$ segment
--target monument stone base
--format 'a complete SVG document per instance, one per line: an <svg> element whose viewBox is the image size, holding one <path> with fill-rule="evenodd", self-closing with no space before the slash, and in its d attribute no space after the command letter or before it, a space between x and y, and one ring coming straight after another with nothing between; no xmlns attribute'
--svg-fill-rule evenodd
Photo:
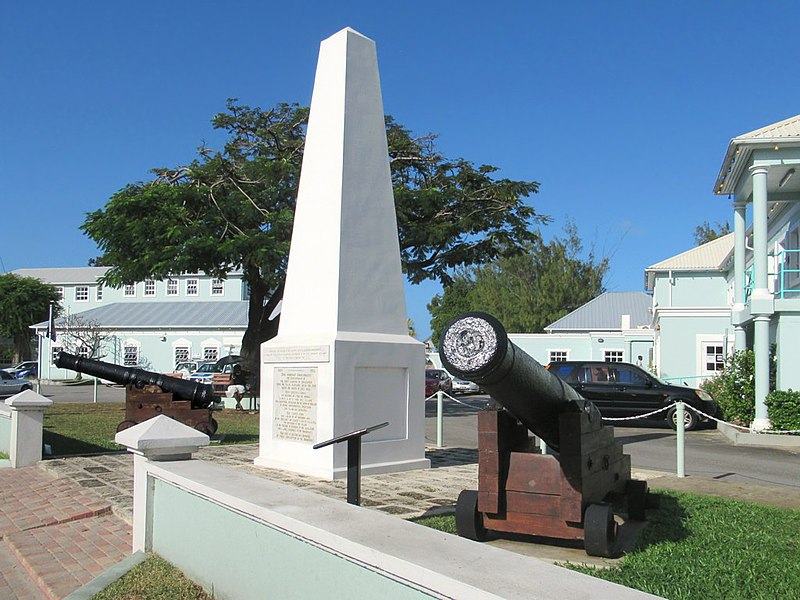
<svg viewBox="0 0 800 600"><path fill-rule="evenodd" d="M260 453L254 462L257 466L289 470L325 479L345 477L347 470L347 444L337 444L314 451L313 445L340 435L385 422L390 424L362 438L361 461L363 474L394 472L429 467L431 463L425 457L424 404L424 345L408 336L351 332L339 332L332 341L315 336L279 336L261 345L261 390Z"/></svg>

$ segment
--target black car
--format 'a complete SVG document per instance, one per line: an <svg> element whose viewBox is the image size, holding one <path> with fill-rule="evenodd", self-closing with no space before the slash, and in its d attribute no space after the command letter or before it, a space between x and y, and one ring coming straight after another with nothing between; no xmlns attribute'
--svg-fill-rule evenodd
<svg viewBox="0 0 800 600"><path fill-rule="evenodd" d="M604 417L631 417L648 413L671 405L681 399L687 406L685 412L685 430L693 430L700 422L709 420L692 410L694 408L708 415L717 416L717 405L706 391L664 383L641 368L629 363L589 361L563 361L549 363L546 368L567 383L595 405ZM675 429L677 424L676 410L674 407L650 418L665 419Z"/></svg>

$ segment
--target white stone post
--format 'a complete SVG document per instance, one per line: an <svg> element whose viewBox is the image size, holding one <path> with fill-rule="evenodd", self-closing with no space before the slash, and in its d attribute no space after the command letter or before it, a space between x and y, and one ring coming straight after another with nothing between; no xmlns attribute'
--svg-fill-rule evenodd
<svg viewBox="0 0 800 600"><path fill-rule="evenodd" d="M152 550L152 501L154 490L154 483L148 475L148 462L155 461L189 460L199 447L208 445L210 441L209 436L164 415L159 415L135 426L117 433L115 437L115 442L126 447L134 456L134 482L133 505L132 552Z"/></svg>
<svg viewBox="0 0 800 600"><path fill-rule="evenodd" d="M26 390L8 398L5 402L12 412L11 419L9 456L12 469L32 465L40 461L42 457L43 441L43 412L53 404L51 400L31 390Z"/></svg>

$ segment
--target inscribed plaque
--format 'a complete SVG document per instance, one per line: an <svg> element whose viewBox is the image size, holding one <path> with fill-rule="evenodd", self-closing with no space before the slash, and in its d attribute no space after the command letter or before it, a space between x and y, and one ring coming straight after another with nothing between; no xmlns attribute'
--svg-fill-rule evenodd
<svg viewBox="0 0 800 600"><path fill-rule="evenodd" d="M291 363L314 362L330 362L330 348L327 344L318 346L289 346L285 347L265 346L262 349L262 361L265 363Z"/></svg>
<svg viewBox="0 0 800 600"><path fill-rule="evenodd" d="M277 367L274 369L273 412L273 438L291 441L307 442L312 443L316 441L318 367L299 368Z"/></svg>

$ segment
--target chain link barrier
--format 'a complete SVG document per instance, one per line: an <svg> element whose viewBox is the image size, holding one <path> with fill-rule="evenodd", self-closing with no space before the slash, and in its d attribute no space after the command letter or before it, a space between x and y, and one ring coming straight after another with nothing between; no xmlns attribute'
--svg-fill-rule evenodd
<svg viewBox="0 0 800 600"><path fill-rule="evenodd" d="M602 417L602 421L627 421L640 419L649 417L668 410L673 407L677 407L677 403L662 408L645 414L628 417L617 417L619 418Z"/></svg>
<svg viewBox="0 0 800 600"><path fill-rule="evenodd" d="M480 408L478 408L466 403L459 400L446 392L442 391L443 396L459 404L468 408L478 411L483 410ZM436 399L438 391L425 399L426 401Z"/></svg>
<svg viewBox="0 0 800 600"><path fill-rule="evenodd" d="M744 426L738 425L722 420L697 409L684 402L685 410L690 410L699 415L717 423L727 425L731 427L749 432L754 432L751 428ZM602 417L602 421L626 421L646 418L665 411L677 406L677 401L673 404L651 412L631 417L617 418ZM755 432L756 433L785 434L800 434L800 430L777 430L769 429Z"/></svg>
<svg viewBox="0 0 800 600"><path fill-rule="evenodd" d="M731 423L715 417L697 409L684 402L685 410L690 410L699 415L717 423L725 425L748 432L776 434L800 434L800 430L773 430L775 429L761 430L756 432L751 428ZM631 421L650 417L677 407L677 402L667 406L644 414L628 417L619 417L615 418L607 417L602 417L602 421L616 422ZM479 412L481 409L461 401L446 392L442 392L444 396L457 403ZM437 398L435 393L425 399L426 401Z"/></svg>

